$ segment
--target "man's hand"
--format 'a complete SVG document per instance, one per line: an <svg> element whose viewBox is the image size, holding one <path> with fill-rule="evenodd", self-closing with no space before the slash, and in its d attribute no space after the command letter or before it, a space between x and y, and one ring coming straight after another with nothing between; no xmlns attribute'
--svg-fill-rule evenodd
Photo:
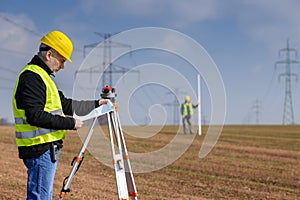
<svg viewBox="0 0 300 200"><path fill-rule="evenodd" d="M82 127L83 126L83 122L81 120L77 119L75 119L75 123L74 130L76 130Z"/></svg>
<svg viewBox="0 0 300 200"><path fill-rule="evenodd" d="M103 104L106 104L108 101L108 99L102 99L100 100L99 101L99 106Z"/></svg>

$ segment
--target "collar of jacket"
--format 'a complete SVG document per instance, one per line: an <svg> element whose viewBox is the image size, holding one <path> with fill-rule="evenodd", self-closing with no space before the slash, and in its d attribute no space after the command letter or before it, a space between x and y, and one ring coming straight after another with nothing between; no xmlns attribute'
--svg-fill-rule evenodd
<svg viewBox="0 0 300 200"><path fill-rule="evenodd" d="M32 58L32 60L27 64L31 64L39 66L43 69L50 75L53 73L51 69L43 62L43 60L36 55Z"/></svg>

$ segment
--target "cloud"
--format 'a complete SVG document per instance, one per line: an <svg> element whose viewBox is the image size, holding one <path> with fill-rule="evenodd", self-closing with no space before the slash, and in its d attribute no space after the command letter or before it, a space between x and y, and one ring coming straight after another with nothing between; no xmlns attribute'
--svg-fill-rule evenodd
<svg viewBox="0 0 300 200"><path fill-rule="evenodd" d="M267 45L270 49L276 49L277 52L278 47L283 47L285 41L288 37L293 38L294 42L299 43L300 39L299 37L300 33L299 21L300 15L299 10L300 6L300 2L295 0L282 1L278 0L268 1L260 1L247 1L240 5L240 9L237 13L238 22L240 28L250 36L254 41L263 43Z"/></svg>
<svg viewBox="0 0 300 200"><path fill-rule="evenodd" d="M83 1L81 2L83 13L89 14L96 11L99 13L106 13L110 12L110 14L116 13L128 16L138 17L151 20L157 20L166 24L175 26L176 27L187 27L192 24L197 22L201 22L205 20L217 18L220 14L219 10L220 8L221 2L217 0L203 1L205 0L189 0L185 1L177 0L172 1L164 0L159 1L159 2L151 0L142 0L120 1L107 2L107 4L103 5L96 0L91 0L89 1Z"/></svg>
<svg viewBox="0 0 300 200"><path fill-rule="evenodd" d="M26 54L27 52L31 52L37 47L39 36L37 36L37 32L32 31L36 29L34 22L25 15L24 14L18 15L9 14L5 13L0 13L1 18L0 19L1 32L0 33L0 47L3 49L11 50L15 52L17 54Z"/></svg>
<svg viewBox="0 0 300 200"><path fill-rule="evenodd" d="M119 7L123 8L123 12L125 12L130 15L158 18L156 19L165 21L165 23L170 23L174 26L179 27L186 27L194 23L199 22L217 17L220 14L218 13L219 5L218 0L206 1L193 0L185 1L178 0L174 1L169 1L165 0L158 3L156 1L148 0L138 1L140 0L133 0L135 1L130 1L130 3L122 1Z"/></svg>
<svg viewBox="0 0 300 200"><path fill-rule="evenodd" d="M1 76L0 85L4 95L1 101L5 105L5 109L1 108L1 113L0 117L4 117L7 118L11 117L11 95L17 76L19 72L22 68L29 60L31 55L35 52L35 48L37 48L38 42L38 36L29 30L35 30L35 24L25 15L17 15L5 13L0 13L0 24L1 28L0 37L0 55L1 65L0 63L1 71L0 70Z"/></svg>

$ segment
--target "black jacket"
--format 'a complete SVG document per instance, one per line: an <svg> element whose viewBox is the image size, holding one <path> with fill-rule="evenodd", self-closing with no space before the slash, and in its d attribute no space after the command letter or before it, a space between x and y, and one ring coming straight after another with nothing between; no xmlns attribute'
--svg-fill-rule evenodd
<svg viewBox="0 0 300 200"><path fill-rule="evenodd" d="M98 100L82 101L78 101L67 98L64 95L60 90L59 93L62 105L63 111L66 116L54 115L50 113L44 111L44 107L46 102L46 86L41 77L37 74L31 71L25 70L19 77L19 82L17 90L15 95L17 107L25 110L26 119L29 124L35 126L51 129L62 130L70 130L74 129L75 123L75 119L71 117L73 114L74 110L76 110L76 114L80 115L84 115L88 113L93 109L98 106ZM46 144L37 145L29 147L19 147L19 157L23 159L26 158L33 158L38 157L45 152L50 148L50 144L46 143ZM52 72L48 66L36 55L32 59L28 64L33 64L39 66L45 70L50 76ZM62 140L56 142L61 149L62 146Z"/></svg>

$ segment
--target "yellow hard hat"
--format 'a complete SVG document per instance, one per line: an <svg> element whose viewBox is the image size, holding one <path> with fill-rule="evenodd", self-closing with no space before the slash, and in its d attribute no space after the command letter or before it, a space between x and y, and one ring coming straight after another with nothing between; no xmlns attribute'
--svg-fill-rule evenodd
<svg viewBox="0 0 300 200"><path fill-rule="evenodd" d="M186 101L190 101L190 96L186 96L185 99Z"/></svg>
<svg viewBox="0 0 300 200"><path fill-rule="evenodd" d="M73 50L73 46L71 40L63 33L59 31L55 30L48 33L42 38L39 41L44 44L52 48L58 52L58 53L69 61L72 62L71 57L70 59Z"/></svg>

